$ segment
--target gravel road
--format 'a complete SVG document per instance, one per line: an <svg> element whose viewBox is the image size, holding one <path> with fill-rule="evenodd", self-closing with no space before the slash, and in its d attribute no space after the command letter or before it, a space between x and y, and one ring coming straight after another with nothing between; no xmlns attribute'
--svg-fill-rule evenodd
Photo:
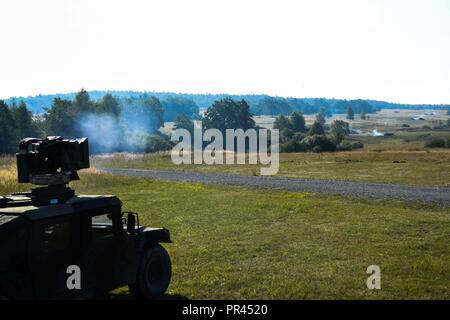
<svg viewBox="0 0 450 320"><path fill-rule="evenodd" d="M157 179L161 180L193 182L200 183L218 185L231 185L270 189L279 189L293 191L310 192L350 196L359 196L379 198L392 198L404 200L417 201L433 204L442 207L450 207L450 188L428 187L389 184L327 180L319 180L295 178L266 176L251 176L224 174L203 173L179 171L147 170L134 169L102 168L100 170L112 174Z"/></svg>

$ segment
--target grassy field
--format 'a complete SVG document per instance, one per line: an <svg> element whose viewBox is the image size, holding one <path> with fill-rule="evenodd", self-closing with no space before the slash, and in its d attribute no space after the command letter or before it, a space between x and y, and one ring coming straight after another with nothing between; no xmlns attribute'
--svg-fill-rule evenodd
<svg viewBox="0 0 450 320"><path fill-rule="evenodd" d="M141 179L117 177L100 174L82 175L82 181L76 185L80 193L107 193L120 195L126 209L141 212L143 224L168 227L173 235L174 243L167 246L173 260L174 276L168 294L177 297L214 299L237 298L301 299L332 298L392 299L413 298L450 298L449 266L450 258L450 210L409 207L401 203L371 202L367 200L349 199L300 193L262 191L239 188L208 187L196 184L160 182ZM372 264L380 265L382 272L382 290L375 292L366 289L366 267ZM126 288L114 293L120 296L127 295Z"/></svg>
<svg viewBox="0 0 450 320"><path fill-rule="evenodd" d="M393 131L394 136L382 137L374 137L370 135L355 135L351 136L351 140L361 141L365 146L364 151L374 151L378 152L383 151L434 151L431 149L425 148L425 143L431 139L437 137L441 137L445 139L450 139L450 129L443 130L415 129L401 129Z"/></svg>
<svg viewBox="0 0 450 320"><path fill-rule="evenodd" d="M334 120L343 120L349 122L352 128L360 130L364 133L371 133L374 128L384 132L395 130L406 124L407 125L414 129L422 128L424 126L433 127L439 124L440 121L445 123L449 117L446 112L446 110L429 110L383 109L374 114L368 114L368 118L364 120L360 119L360 115L356 114L354 120L350 121L346 118L347 114L334 114L326 119L329 124ZM257 125L267 128L272 128L275 118L271 116L255 116L254 118ZM315 114L305 115L306 124L310 125L317 119ZM168 123L166 130L168 133L172 128L172 123ZM421 118L424 120L414 120L414 118Z"/></svg>
<svg viewBox="0 0 450 320"><path fill-rule="evenodd" d="M101 174L92 169L81 174L82 180L73 184L79 194L117 194L124 202L124 209L139 211L143 225L164 226L171 230L174 243L166 245L173 261L173 279L166 298L247 299L326 299L401 299L410 298L425 299L450 299L449 263L450 259L450 209L426 208L404 203L335 197L302 193L205 186L197 184L166 182ZM0 195L16 189L14 167L4 164L0 170ZM366 289L367 267L374 264L381 266L383 289L376 291ZM115 298L128 298L127 288L122 288L111 294Z"/></svg>
<svg viewBox="0 0 450 320"><path fill-rule="evenodd" d="M450 150L414 151L390 150L392 151L361 151L318 154L314 153L280 154L280 165L278 175L283 176L307 178L392 183L398 183L433 186L450 186ZM260 171L260 165L174 165L171 160L170 154L151 154L143 155L118 154L94 157L92 162L94 166L103 167L113 167L151 169L214 172L222 172L234 174L259 175Z"/></svg>
<svg viewBox="0 0 450 320"><path fill-rule="evenodd" d="M450 139L450 128L439 128L448 118L445 110L383 110L374 114L369 115L370 119L362 120L356 115L355 120L350 122L351 128L361 133L349 136L350 140L361 141L364 145L364 149L351 152L280 154L280 167L278 175L283 176L307 178L405 184L450 187L450 149L430 149L425 147L426 142L435 137ZM257 175L261 172L259 166L251 165L186 165L176 166L172 162L169 154L118 154L94 157L92 163L97 166L150 169L221 172L234 174ZM274 118L266 116L259 116L254 119L259 126L271 128ZM334 120L345 120L345 115L336 114L326 120L328 124ZM390 136L373 137L374 129L384 133L388 132L394 134ZM306 122L310 125L315 119L315 115L307 115ZM172 129L169 123L165 129L167 134ZM425 120L413 120L419 116Z"/></svg>

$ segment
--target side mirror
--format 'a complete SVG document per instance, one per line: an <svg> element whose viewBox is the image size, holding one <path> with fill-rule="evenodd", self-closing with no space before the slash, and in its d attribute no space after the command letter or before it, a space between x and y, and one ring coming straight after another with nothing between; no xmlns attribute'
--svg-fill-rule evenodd
<svg viewBox="0 0 450 320"><path fill-rule="evenodd" d="M134 214L133 213L129 213L127 216L127 232L131 234L135 234L136 232L136 218Z"/></svg>

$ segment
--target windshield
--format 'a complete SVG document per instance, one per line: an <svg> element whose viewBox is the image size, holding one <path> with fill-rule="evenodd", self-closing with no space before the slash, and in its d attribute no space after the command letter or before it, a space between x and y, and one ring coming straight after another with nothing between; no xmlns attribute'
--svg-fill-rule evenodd
<svg viewBox="0 0 450 320"><path fill-rule="evenodd" d="M94 216L92 218L92 225L112 225L112 218L111 214L102 214L104 215Z"/></svg>

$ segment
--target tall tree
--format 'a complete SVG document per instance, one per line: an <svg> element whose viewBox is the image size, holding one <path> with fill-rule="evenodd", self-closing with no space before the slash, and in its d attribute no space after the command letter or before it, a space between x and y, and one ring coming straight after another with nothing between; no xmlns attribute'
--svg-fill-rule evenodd
<svg viewBox="0 0 450 320"><path fill-rule="evenodd" d="M15 138L16 142L17 142L24 138L28 137L32 137L36 136L36 130L35 125L33 121L32 112L28 110L27 105L22 100L18 106L12 106L10 110L12 118L15 124Z"/></svg>
<svg viewBox="0 0 450 320"><path fill-rule="evenodd" d="M307 133L311 136L316 135L324 135L325 133L323 127L319 122L315 121L311 127L309 133Z"/></svg>
<svg viewBox="0 0 450 320"><path fill-rule="evenodd" d="M225 133L225 129L241 129L246 130L250 128L254 128L255 124L252 115L250 111L250 107L245 100L237 101L230 98L225 98L221 100L215 101L212 106L208 108L203 117L203 124L206 129L215 128Z"/></svg>
<svg viewBox="0 0 450 320"><path fill-rule="evenodd" d="M353 107L348 107L347 112L347 119L352 120L354 120L354 112L352 108Z"/></svg>
<svg viewBox="0 0 450 320"><path fill-rule="evenodd" d="M56 135L63 136L71 138L77 138L77 128L78 124L74 116L72 101L59 98L54 98L51 108L47 109L44 116L46 125L46 135Z"/></svg>
<svg viewBox="0 0 450 320"><path fill-rule="evenodd" d="M107 114L114 115L112 116L118 117L120 113L120 106L119 102L114 96L110 94L106 94L101 100L97 102L96 107L97 112Z"/></svg>
<svg viewBox="0 0 450 320"><path fill-rule="evenodd" d="M326 122L325 116L324 113L321 112L317 114L316 117L316 121L322 125L320 126L324 126Z"/></svg>
<svg viewBox="0 0 450 320"><path fill-rule="evenodd" d="M10 153L17 149L17 146L15 146L14 132L15 130L14 122L9 109L6 103L2 100L0 100L0 154Z"/></svg>
<svg viewBox="0 0 450 320"><path fill-rule="evenodd" d="M293 112L290 117L290 121L292 130L295 132L305 132L306 125L305 124L305 119L302 113L300 112Z"/></svg>
<svg viewBox="0 0 450 320"><path fill-rule="evenodd" d="M331 134L333 137L336 143L339 144L349 133L349 125L347 122L340 120L336 120L331 123Z"/></svg>
<svg viewBox="0 0 450 320"><path fill-rule="evenodd" d="M164 126L164 111L159 99L155 97L144 94L138 98L128 99L123 108L123 119L125 122L128 130L137 131L141 131L149 133L155 133L160 127Z"/></svg>
<svg viewBox="0 0 450 320"><path fill-rule="evenodd" d="M81 115L89 113L94 111L94 104L90 99L90 97L88 93L85 89L81 89L76 95L74 100L73 103L74 110L77 116L77 118L81 117Z"/></svg>

